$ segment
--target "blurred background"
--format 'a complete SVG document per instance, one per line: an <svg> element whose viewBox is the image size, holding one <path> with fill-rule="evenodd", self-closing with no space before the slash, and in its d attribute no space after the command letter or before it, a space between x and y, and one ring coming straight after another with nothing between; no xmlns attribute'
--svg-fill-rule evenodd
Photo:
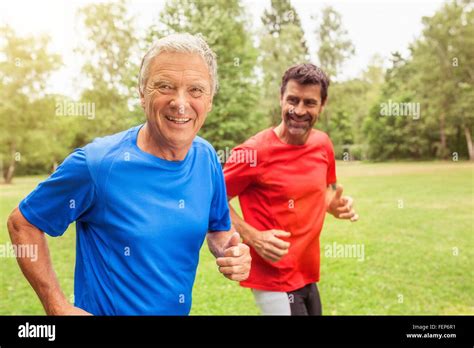
<svg viewBox="0 0 474 348"><path fill-rule="evenodd" d="M293 64L312 61L328 73L331 81L327 106L316 127L328 133L335 145L339 181L356 200L361 220L354 225L328 217L321 239L322 275L320 286L324 314L474 314L474 151L473 147L474 101L474 4L469 0L359 1L270 1L228 0L107 1L15 0L0 3L0 167L3 177L0 186L0 220L5 222L11 210L75 148L83 146L96 137L115 133L144 122L144 115L138 103L137 79L140 61L154 40L172 32L201 33L217 54L220 89L214 100L214 108L200 132L222 155L260 130L280 123L279 90L282 73ZM250 292L222 278L217 271L212 257L204 245L195 288L192 314L258 314ZM0 314L42 314L41 306L13 259L0 253ZM50 239L53 261L63 288L73 302L74 232L74 225L62 238ZM364 258L337 252L339 245L364 249ZM5 223L0 228L0 247L7 248L9 239ZM231 202L238 208L238 200Z"/></svg>

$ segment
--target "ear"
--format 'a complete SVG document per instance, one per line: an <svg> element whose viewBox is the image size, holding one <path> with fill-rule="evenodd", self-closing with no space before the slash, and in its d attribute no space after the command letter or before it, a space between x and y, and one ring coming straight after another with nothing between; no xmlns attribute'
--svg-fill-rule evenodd
<svg viewBox="0 0 474 348"><path fill-rule="evenodd" d="M211 98L207 107L207 113L211 112L213 107L213 99Z"/></svg>
<svg viewBox="0 0 474 348"><path fill-rule="evenodd" d="M321 115L324 111L325 107L326 104L323 104L324 105L321 105L320 113Z"/></svg>
<svg viewBox="0 0 474 348"><path fill-rule="evenodd" d="M139 89L140 103L143 109L145 109L145 99L144 95L140 89L139 87Z"/></svg>
<svg viewBox="0 0 474 348"><path fill-rule="evenodd" d="M325 101L324 102L321 106L321 108L320 112L321 114L324 110L328 102L329 96L327 96Z"/></svg>

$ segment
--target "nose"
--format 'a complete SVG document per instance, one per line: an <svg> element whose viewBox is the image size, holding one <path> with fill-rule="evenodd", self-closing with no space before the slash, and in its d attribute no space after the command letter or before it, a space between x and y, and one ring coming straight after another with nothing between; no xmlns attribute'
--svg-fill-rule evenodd
<svg viewBox="0 0 474 348"><path fill-rule="evenodd" d="M178 92L175 96L170 102L170 106L173 111L177 111L178 114L184 115L185 113L186 108L188 104L187 102L185 93L182 91L178 91Z"/></svg>
<svg viewBox="0 0 474 348"><path fill-rule="evenodd" d="M293 110L295 115L298 116L302 116L306 115L306 108L304 106L303 101L300 101Z"/></svg>

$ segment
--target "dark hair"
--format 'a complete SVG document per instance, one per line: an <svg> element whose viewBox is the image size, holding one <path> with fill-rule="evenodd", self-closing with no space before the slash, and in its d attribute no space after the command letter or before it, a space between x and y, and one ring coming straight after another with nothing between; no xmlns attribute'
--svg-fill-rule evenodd
<svg viewBox="0 0 474 348"><path fill-rule="evenodd" d="M312 84L319 85L321 89L321 100L324 105L327 98L328 90L330 83L329 79L325 73L318 67L312 64L305 63L301 64L295 65L286 70L282 78L281 91L281 95L283 95L285 91L288 81L293 80L300 84L305 85Z"/></svg>

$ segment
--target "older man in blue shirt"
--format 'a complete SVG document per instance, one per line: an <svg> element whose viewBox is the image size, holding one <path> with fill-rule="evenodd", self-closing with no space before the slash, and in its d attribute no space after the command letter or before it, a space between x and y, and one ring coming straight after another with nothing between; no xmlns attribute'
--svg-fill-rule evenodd
<svg viewBox="0 0 474 348"><path fill-rule="evenodd" d="M10 216L8 226L13 244L38 244L38 261L18 257L21 269L41 300L47 314L57 315L80 314L109 315L187 315L191 309L192 290L199 258L199 251L206 236L210 250L216 257L220 272L231 280L242 281L248 277L250 266L249 249L231 229L225 186L221 168L215 152L211 145L197 135L212 107L212 100L217 88L217 71L215 55L202 38L188 34L176 34L158 40L143 58L139 82L141 104L146 115L146 123L117 134L98 139L69 155L58 169L23 200ZM53 270L44 233L53 236L61 236L72 221L76 221L77 239L75 278L75 305L69 304L61 289Z"/></svg>

